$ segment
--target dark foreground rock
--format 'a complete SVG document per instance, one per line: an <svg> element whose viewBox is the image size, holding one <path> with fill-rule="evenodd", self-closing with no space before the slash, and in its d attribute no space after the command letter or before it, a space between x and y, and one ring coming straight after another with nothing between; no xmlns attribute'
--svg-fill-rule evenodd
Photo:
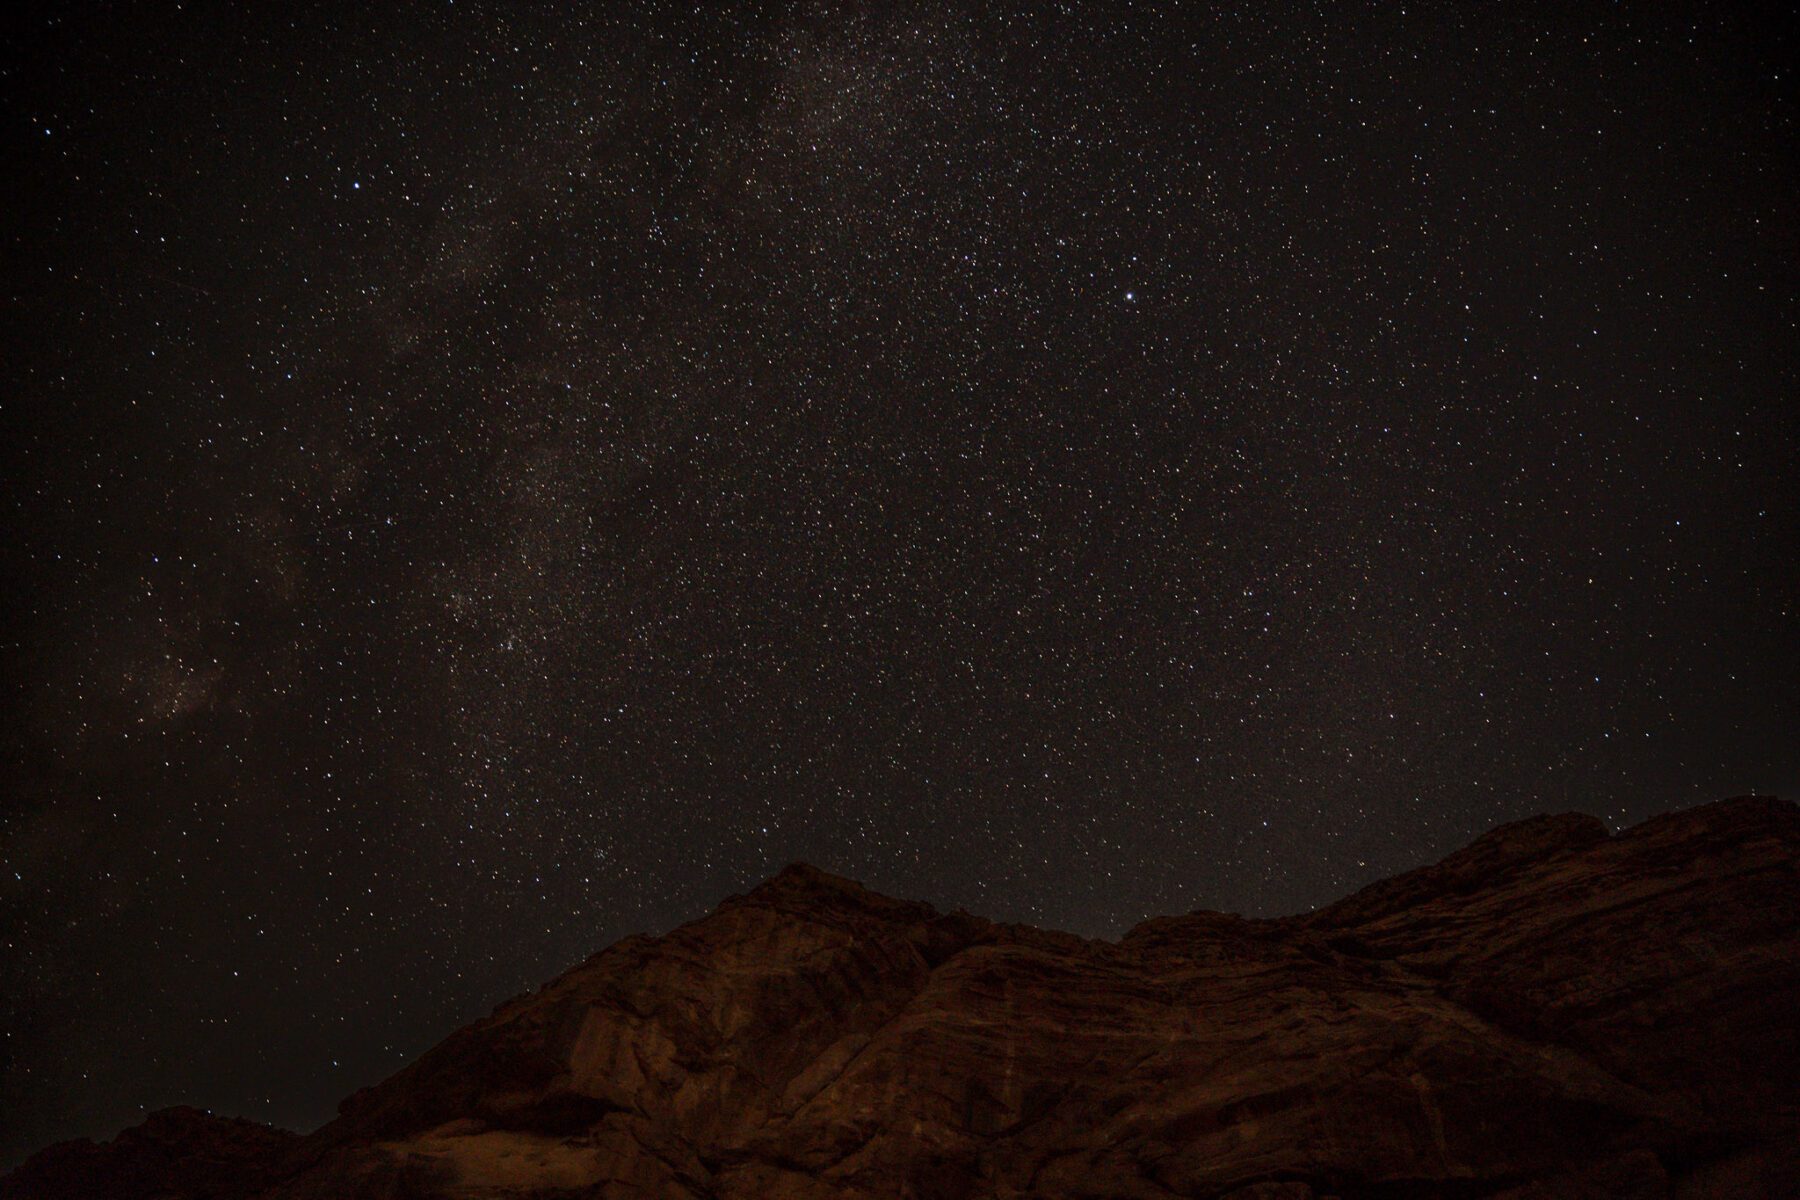
<svg viewBox="0 0 1800 1200"><path fill-rule="evenodd" d="M1116 943L1089 941L887 898L809 867L795 867L664 938L629 938L451 1037L389 1080L346 1099L337 1120L305 1138L174 1109L108 1143L54 1146L0 1183L0 1197L321 1197L914 1198L921 1200L1231 1197L1235 1200L1791 1197L1800 1191L1800 808L1748 797L1662 817L1615 836L1586 816L1541 817L1498 829L1439 864L1387 880L1317 913L1269 921L1206 913L1149 920Z"/></svg>
<svg viewBox="0 0 1800 1200"><path fill-rule="evenodd" d="M160 1200L168 1196L196 1200L218 1200L253 1195L274 1183L285 1159L302 1141L299 1135L246 1120L217 1117L187 1106L153 1112L144 1122L102 1145L84 1139L60 1144L39 1153L0 1183L0 1196L108 1198L112 1200Z"/></svg>

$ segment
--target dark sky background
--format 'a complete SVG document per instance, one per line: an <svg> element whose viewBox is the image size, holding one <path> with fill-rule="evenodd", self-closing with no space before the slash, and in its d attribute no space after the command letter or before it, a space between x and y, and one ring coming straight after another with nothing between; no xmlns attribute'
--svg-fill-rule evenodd
<svg viewBox="0 0 1800 1200"><path fill-rule="evenodd" d="M628 932L666 929L801 858L897 894L1099 936L1165 911L1295 912L1448 852L1499 821L1576 808L1620 825L1714 797L1797 790L1794 39L1735 5L1251 6L1236 16L1122 4L1004 16L990 5L594 6L590 15L449 2L292 13L293 5L72 5L7 26L4 65L5 780L0 879L0 1162L55 1138L111 1131L176 1101L306 1128L454 1028Z"/></svg>

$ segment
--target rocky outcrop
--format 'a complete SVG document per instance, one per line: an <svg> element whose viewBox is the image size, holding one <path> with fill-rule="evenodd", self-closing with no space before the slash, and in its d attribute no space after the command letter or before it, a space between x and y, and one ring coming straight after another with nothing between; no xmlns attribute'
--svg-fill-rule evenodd
<svg viewBox="0 0 1800 1200"><path fill-rule="evenodd" d="M149 1124L103 1147L47 1150L0 1186L0 1194L315 1197L871 1198L1101 1197L1368 1198L1791 1196L1800 1177L1800 933L1800 809L1750 797L1659 818L1615 836L1587 816L1540 817L1494 831L1441 863L1380 883L1313 915L1264 921L1207 912L1147 921L1114 944L934 911L799 865L664 938L629 938L456 1034L392 1078L345 1100L335 1121L313 1134L250 1151L240 1173L176 1175L160 1151L161 1190L70 1191L67 1182L102 1160L116 1173L140 1156ZM196 1145L217 1144L209 1117L196 1125Z"/></svg>

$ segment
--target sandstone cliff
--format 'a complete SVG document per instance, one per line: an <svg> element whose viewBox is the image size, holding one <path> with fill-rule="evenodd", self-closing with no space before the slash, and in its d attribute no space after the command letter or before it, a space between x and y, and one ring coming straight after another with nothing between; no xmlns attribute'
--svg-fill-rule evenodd
<svg viewBox="0 0 1800 1200"><path fill-rule="evenodd" d="M0 1196L375 1197L932 1198L1471 1198L1794 1196L1800 1187L1800 808L1748 797L1662 817L1614 836L1587 816L1541 817L1498 829L1439 864L1384 881L1317 913L1269 921L1203 913L1149 920L1113 944L935 911L799 865L664 938L630 937L452 1036L389 1080L346 1099L335 1122L304 1138L176 1109L109 1143L55 1146L0 1183Z"/></svg>

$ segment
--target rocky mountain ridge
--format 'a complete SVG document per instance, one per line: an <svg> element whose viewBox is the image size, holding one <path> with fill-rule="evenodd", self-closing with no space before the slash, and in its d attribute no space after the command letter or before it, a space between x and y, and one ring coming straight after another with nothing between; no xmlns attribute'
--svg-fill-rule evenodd
<svg viewBox="0 0 1800 1200"><path fill-rule="evenodd" d="M319 1197L864 1198L1232 1198L1236 1200L1784 1196L1800 1190L1800 809L1785 801L1743 797L1657 818L1614 836L1590 816L1539 817L1497 829L1439 863L1377 883L1318 912L1273 920L1204 913L1150 919L1109 944L884 897L812 867L796 866L665 937L629 937L460 1031L394 1076L343 1101L337 1119L306 1137L178 1109L107 1142L53 1146L0 1183L0 1198L92 1196L291 1200Z"/></svg>

